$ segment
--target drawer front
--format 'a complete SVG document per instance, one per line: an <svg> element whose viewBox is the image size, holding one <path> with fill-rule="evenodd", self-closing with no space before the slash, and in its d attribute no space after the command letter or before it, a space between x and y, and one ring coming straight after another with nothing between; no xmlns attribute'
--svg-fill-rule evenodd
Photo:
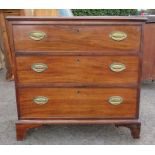
<svg viewBox="0 0 155 155"><path fill-rule="evenodd" d="M32 118L41 118L64 117L72 117L86 118L84 117L93 118L131 118L136 118L137 100L137 90L129 88L130 89L122 88L97 88L99 89L94 88L90 89L86 88L19 88L18 95L19 99L20 117L25 119Z"/></svg>
<svg viewBox="0 0 155 155"><path fill-rule="evenodd" d="M23 83L59 83L90 84L136 84L138 80L139 57L133 56L59 56L37 56L16 56L17 71L18 83Z"/></svg>
<svg viewBox="0 0 155 155"><path fill-rule="evenodd" d="M139 51L140 43L141 31L141 27L137 26L117 26L119 25L111 26L85 26L83 25L79 26L73 25L75 26L45 25L15 25L13 28L14 42L16 51L21 52L25 51L27 52L34 51L38 52L39 51L62 52L66 51L75 52L84 52L82 51L89 52L96 52L100 51L105 52L114 51L118 51L123 53L128 51L129 53L130 51L135 52L135 53Z"/></svg>

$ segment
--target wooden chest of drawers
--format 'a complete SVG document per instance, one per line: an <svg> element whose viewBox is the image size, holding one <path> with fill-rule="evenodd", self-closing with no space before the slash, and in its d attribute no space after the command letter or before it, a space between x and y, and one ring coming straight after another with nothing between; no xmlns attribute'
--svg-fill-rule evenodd
<svg viewBox="0 0 155 155"><path fill-rule="evenodd" d="M15 76L18 116L18 120L16 124L17 134L17 139L21 141L24 137L27 129L41 126L45 124L113 124L117 126L125 126L130 128L133 138L139 138L140 130L140 122L138 121L139 113L140 82L141 76L142 43L143 33L143 24L146 19L139 17L78 17L66 18L12 17L8 17L10 36L10 40L14 57L15 71L14 69Z"/></svg>

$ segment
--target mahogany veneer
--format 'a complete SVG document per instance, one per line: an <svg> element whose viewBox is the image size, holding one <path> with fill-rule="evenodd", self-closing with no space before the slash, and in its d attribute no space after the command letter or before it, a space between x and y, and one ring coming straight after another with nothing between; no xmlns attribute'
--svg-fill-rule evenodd
<svg viewBox="0 0 155 155"><path fill-rule="evenodd" d="M10 41L14 57L14 67L16 89L18 116L18 120L16 124L17 140L23 140L28 129L32 128L39 127L45 124L114 124L117 126L123 126L128 127L131 131L133 138L139 138L140 134L139 109L140 87L141 75L142 55L143 25L146 19L141 17L76 17L60 18L26 17L7 17L9 25Z"/></svg>
<svg viewBox="0 0 155 155"><path fill-rule="evenodd" d="M81 25L75 24L77 25L58 25L60 26L54 25L18 25L15 27L13 27L13 31L14 35L19 37L15 37L14 42L15 47L16 51L26 52L37 51L35 52L42 51L54 51L61 52L68 51L77 52L77 51L81 52L86 51L84 52L97 51L107 52L110 51L117 51L122 52L122 54L127 51L138 52L138 51L140 44L140 37L141 30L139 26L119 25L111 26L101 25L103 26L90 25L84 24L86 25ZM128 34L128 38L122 42L114 42L113 40L109 39L109 34L114 31L115 31L118 30L124 31ZM35 42L29 38L27 37L30 31L32 31L32 30L45 32L48 35L45 39L40 42Z"/></svg>
<svg viewBox="0 0 155 155"><path fill-rule="evenodd" d="M59 117L88 118L136 118L136 113L137 105L135 104L137 96L137 90L132 88L38 88L21 88L18 90L19 92L20 112L20 117L23 119L39 118L42 119L48 118L49 119L53 117ZM117 106L114 106L108 103L107 101L110 96L114 96L118 95L118 92L124 99L124 104L121 104ZM45 96L49 98L48 104L38 106L38 105L33 103L33 97L36 96L41 96L41 95Z"/></svg>
<svg viewBox="0 0 155 155"><path fill-rule="evenodd" d="M72 83L99 84L137 84L138 80L139 62L139 58L136 56L60 56L51 56L53 57L47 56L17 56L16 59L17 70L18 80L19 83L38 83L36 84L43 83ZM35 63L40 62L44 63L48 65L48 69L43 72L45 73L41 74L37 74L31 69L31 65ZM120 62L126 65L126 70L123 72L118 73L116 72L112 72L108 66L114 62ZM81 76L76 76L79 75Z"/></svg>
<svg viewBox="0 0 155 155"><path fill-rule="evenodd" d="M155 16L147 16L148 19L146 24L144 26L144 47L143 62L142 79L143 80L155 80Z"/></svg>

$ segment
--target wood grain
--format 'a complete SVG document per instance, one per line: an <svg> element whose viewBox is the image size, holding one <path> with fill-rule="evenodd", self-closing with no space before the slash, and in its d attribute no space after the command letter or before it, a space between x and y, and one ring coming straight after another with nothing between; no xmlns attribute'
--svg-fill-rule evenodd
<svg viewBox="0 0 155 155"><path fill-rule="evenodd" d="M17 66L17 74L19 82L20 83L38 83L42 82L57 83L73 83L104 84L116 84L137 83L138 79L138 66L139 62L138 57L134 56L60 56L62 57L56 56L32 56L26 57L22 56L18 56L17 58L16 56ZM111 71L109 67L110 63L111 64L115 62L117 62L122 63L126 65L126 70L123 71L118 73L116 72ZM35 63L43 63L47 65L48 65L48 69L41 73L36 72L31 69L31 65Z"/></svg>
<svg viewBox="0 0 155 155"><path fill-rule="evenodd" d="M20 118L37 118L35 119L39 118L62 117L78 117L80 118L91 117L97 118L95 117L110 118L135 118L136 114L136 106L137 90L132 88L128 89L122 88L101 88L97 89L93 88L88 89L82 88L38 88L40 89L32 88L20 88L18 92L20 105ZM110 96L121 96L125 99L124 100L122 104L116 106L112 105L108 102L108 100ZM42 105L38 105L35 103L33 103L33 98L37 96L44 96L49 98L49 100L47 104Z"/></svg>
<svg viewBox="0 0 155 155"><path fill-rule="evenodd" d="M76 25L72 26L52 25L17 25L13 26L13 33L14 37L15 49L17 51L22 51L26 52L33 51L55 51L59 52L68 51L75 51L73 52L79 51L83 52L84 51L90 52L91 51L120 51L123 53L122 54L127 51L131 51L136 53L139 52L140 42L140 34L141 28L138 26L120 26L116 25L110 26L89 26L83 25L81 24L80 26ZM128 36L125 40L121 41L116 41L112 40L109 36L112 31L121 31L125 32ZM32 31L42 31L46 33L47 37L39 41L36 41L29 38L29 33Z"/></svg>
<svg viewBox="0 0 155 155"><path fill-rule="evenodd" d="M144 30L144 47L143 64L143 72L142 79L145 80L151 80L155 79L155 42L154 44L155 36L155 24L153 23L147 23L146 25L145 23Z"/></svg>
<svg viewBox="0 0 155 155"><path fill-rule="evenodd" d="M21 124L17 123L16 126L16 139L19 141L25 140L24 139L28 130L32 128L37 128L42 126L42 124Z"/></svg>

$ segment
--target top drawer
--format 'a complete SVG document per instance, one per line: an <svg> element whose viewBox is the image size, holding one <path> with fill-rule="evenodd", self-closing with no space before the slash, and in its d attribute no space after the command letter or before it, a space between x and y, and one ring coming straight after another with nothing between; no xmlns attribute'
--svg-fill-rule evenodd
<svg viewBox="0 0 155 155"><path fill-rule="evenodd" d="M113 52L117 51L122 53L129 52L136 53L139 51L141 34L141 26L131 25L122 25L124 26L116 25L100 25L98 26L92 25L39 25L13 25L13 34L14 38L15 50L19 52L39 52L37 51L43 52L47 51L54 52L107 52Z"/></svg>

